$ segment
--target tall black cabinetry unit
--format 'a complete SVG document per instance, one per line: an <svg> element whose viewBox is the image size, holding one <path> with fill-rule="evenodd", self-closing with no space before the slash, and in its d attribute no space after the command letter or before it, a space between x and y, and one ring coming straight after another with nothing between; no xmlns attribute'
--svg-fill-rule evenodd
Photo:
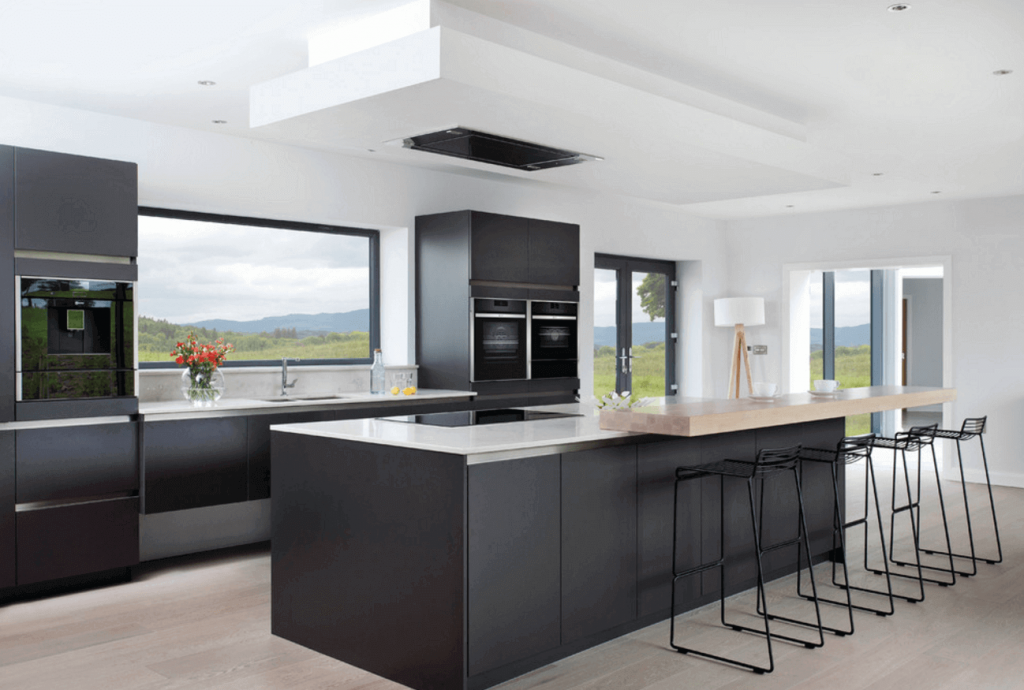
<svg viewBox="0 0 1024 690"><path fill-rule="evenodd" d="M492 381L474 381L471 372L471 298L482 298L579 302L579 225L466 210L416 218L416 348L419 384L424 387L477 391L476 407L572 402L579 386L578 377Z"/></svg>
<svg viewBox="0 0 1024 690"><path fill-rule="evenodd" d="M137 397L18 401L17 320L19 297L15 276L130 282L137 280L137 165L130 163L0 145L0 589L0 598L29 588L33 590L115 573L128 574L128 567L138 562L139 467L137 422L129 416L137 412ZM123 419L68 422L59 421L68 417L116 417ZM19 424L31 420L42 424Z"/></svg>

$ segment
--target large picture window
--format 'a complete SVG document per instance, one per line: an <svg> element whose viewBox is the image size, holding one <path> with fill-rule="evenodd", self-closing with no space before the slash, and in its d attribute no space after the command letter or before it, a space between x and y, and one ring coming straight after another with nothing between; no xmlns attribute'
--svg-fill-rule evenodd
<svg viewBox="0 0 1024 690"><path fill-rule="evenodd" d="M174 366L169 353L191 331L203 342L224 338L234 346L227 366L279 363L282 357L297 358L306 364L370 362L373 349L379 346L379 236L376 231L144 208L139 215L139 287L137 291L139 356L141 367Z"/></svg>

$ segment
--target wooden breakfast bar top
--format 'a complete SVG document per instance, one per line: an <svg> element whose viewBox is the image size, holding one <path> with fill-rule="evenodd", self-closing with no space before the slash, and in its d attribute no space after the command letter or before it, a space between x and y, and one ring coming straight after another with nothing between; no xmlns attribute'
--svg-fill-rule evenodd
<svg viewBox="0 0 1024 690"><path fill-rule="evenodd" d="M691 437L799 423L949 402L956 399L956 389L946 388L898 386L871 386L839 390L829 396L817 395L807 392L782 395L769 401L758 401L751 399L711 399L683 398L679 402L667 405L640 407L627 410L602 410L600 416L600 428L609 430Z"/></svg>

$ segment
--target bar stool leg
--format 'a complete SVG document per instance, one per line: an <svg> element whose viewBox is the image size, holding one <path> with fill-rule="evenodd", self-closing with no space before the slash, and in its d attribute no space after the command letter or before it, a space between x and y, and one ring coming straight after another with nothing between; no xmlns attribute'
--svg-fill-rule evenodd
<svg viewBox="0 0 1024 690"><path fill-rule="evenodd" d="M949 568L944 567L921 564L919 554L916 559L916 564L919 569L923 569L950 574L949 581L926 578L922 578L924 582L928 582L942 586L955 586L957 572L954 565L946 511L937 460L933 444L929 444L933 457L933 464L936 481L936 486L947 550L936 552L949 558ZM919 446L918 451L917 474L917 499L914 504L917 511L915 532L917 536L917 552L925 551L920 545L921 525L921 513L920 502L921 498L922 474L921 448ZM915 564L899 561L893 558L892 562L897 565L904 566L914 566Z"/></svg>
<svg viewBox="0 0 1024 690"><path fill-rule="evenodd" d="M939 550L923 548L924 553L931 555L948 555L952 565L952 558L969 559L971 563L971 571L957 570L956 574L966 577L974 576L977 572L977 557L975 551L974 539L969 506L966 482L964 472L960 439L956 439L956 443L961 484L970 551L970 554L958 554Z"/></svg>
<svg viewBox="0 0 1024 690"><path fill-rule="evenodd" d="M981 446L983 462L990 505L997 548L998 557L994 560L990 559L985 559L987 563L992 564L1002 563L1003 557L996 513L989 472L983 439L980 432L978 438Z"/></svg>
<svg viewBox="0 0 1024 690"><path fill-rule="evenodd" d="M845 527L844 518L840 509L840 495L836 467L836 463L829 463L834 491L833 532L832 538L833 554L835 554L838 540L838 550L842 557L843 584L836 581L837 570L835 558L832 562L832 584L844 590L846 594L846 602L816 596L817 601L847 607L849 622L848 629L844 630L823 625L823 629L840 636L854 633L853 609L863 607L856 607L852 602L847 564L847 553L845 539ZM803 594L801 587L801 575L802 569L798 567L797 576L797 586L798 594L809 601L814 595ZM802 545L798 545L798 566L800 561L799 550ZM802 473L802 464L800 471Z"/></svg>
<svg viewBox="0 0 1024 690"><path fill-rule="evenodd" d="M804 513L802 486L797 468L793 466L792 471L798 498L798 535L795 541L797 546L797 590L800 595L801 552L802 547L806 548L806 561L813 595L805 598L814 602L815 614L815 622L768 614L766 606L762 611L759 600L758 612L767 618L818 630L818 642L814 643L796 638L784 637L775 633L775 637L802 644L809 649L823 646L824 642L823 631L828 630L838 635L846 635L846 631L823 627L822 623L816 585L814 578L810 544ZM762 545L759 525L754 522L755 539L759 556L767 551L792 544L790 542L784 542L766 549ZM764 492L762 483L761 508L763 515L763 496ZM751 483L751 500L753 500L753 489Z"/></svg>
<svg viewBox="0 0 1024 690"><path fill-rule="evenodd" d="M913 511L917 505L911 494L910 481L904 449L893 447L893 475L891 500L890 540L888 546L888 561L895 564L894 551L896 517L898 513L907 512L909 517L913 540L913 552L917 563L907 566L917 568L917 575L895 572L886 567L884 572L876 569L866 568L871 572L878 575L886 574L890 577L899 577L918 581L919 596L915 596L893 593L893 597L913 603L917 603L924 600L925 592L923 584L925 580L920 562L918 530ZM897 451L902 455L906 491L907 505L897 506L896 502L897 468ZM883 551L883 560L886 557ZM865 563L867 568L867 557Z"/></svg>

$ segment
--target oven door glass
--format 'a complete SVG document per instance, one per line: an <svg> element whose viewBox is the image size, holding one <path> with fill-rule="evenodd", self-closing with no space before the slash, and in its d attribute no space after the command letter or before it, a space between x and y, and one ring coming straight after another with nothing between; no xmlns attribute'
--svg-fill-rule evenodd
<svg viewBox="0 0 1024 690"><path fill-rule="evenodd" d="M577 377L578 344L577 331L578 327L576 319L562 319L551 317L534 317L531 326L532 334L531 377L536 379L547 378Z"/></svg>
<svg viewBox="0 0 1024 690"><path fill-rule="evenodd" d="M474 319L473 381L513 380L526 378L526 326L525 319L519 318L485 317L477 315Z"/></svg>

